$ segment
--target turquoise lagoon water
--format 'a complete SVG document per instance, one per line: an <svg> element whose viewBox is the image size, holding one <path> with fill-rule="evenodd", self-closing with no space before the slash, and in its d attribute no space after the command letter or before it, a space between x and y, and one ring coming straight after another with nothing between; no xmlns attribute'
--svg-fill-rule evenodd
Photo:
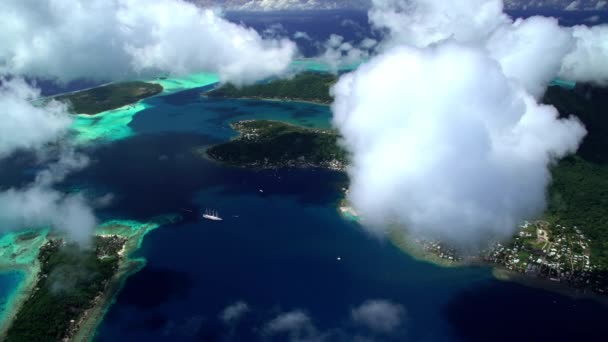
<svg viewBox="0 0 608 342"><path fill-rule="evenodd" d="M20 271L7 271L3 272L0 272L0 322L2 322L8 309L7 305L10 304L12 299L15 294L15 291L21 283L24 278L24 273Z"/></svg>

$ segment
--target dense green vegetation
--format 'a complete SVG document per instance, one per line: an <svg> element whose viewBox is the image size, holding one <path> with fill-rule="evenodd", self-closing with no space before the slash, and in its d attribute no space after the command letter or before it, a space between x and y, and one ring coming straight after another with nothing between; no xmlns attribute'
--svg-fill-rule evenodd
<svg viewBox="0 0 608 342"><path fill-rule="evenodd" d="M549 214L559 223L568 227L576 226L592 240L591 251L591 262L607 269L608 265L608 166L595 164L585 160L579 156L574 156L561 161L558 166L553 169L553 182L550 188Z"/></svg>
<svg viewBox="0 0 608 342"><path fill-rule="evenodd" d="M135 81L134 82L116 83L68 94L58 96L54 99L71 103L73 112L80 114L88 114L92 115L109 110L119 108L136 102L140 100L160 93L163 89L161 85L150 83Z"/></svg>
<svg viewBox="0 0 608 342"><path fill-rule="evenodd" d="M242 134L238 139L211 147L207 150L207 154L214 159L234 165L269 168L280 167L327 167L337 169L342 169L346 159L346 154L337 144L338 134L333 131L316 130L274 121L259 120L255 121L244 121L233 124L234 128Z"/></svg>
<svg viewBox="0 0 608 342"><path fill-rule="evenodd" d="M557 87L550 87L546 95L544 101L557 107L562 116L574 114L583 122L588 132L576 156L570 157L563 160L552 170L553 181L549 191L549 205L548 214L559 223L571 227L576 226L592 240L591 251L591 262L608 270L608 114L608 88L602 88L585 85L578 85L573 91Z"/></svg>
<svg viewBox="0 0 608 342"><path fill-rule="evenodd" d="M272 99L309 101L318 103L329 104L333 100L329 93L329 88L336 82L337 76L324 73L307 72L296 75L293 79L279 79L239 88L230 84L225 85L206 94L210 97L227 98L249 98Z"/></svg>
<svg viewBox="0 0 608 342"><path fill-rule="evenodd" d="M82 249L74 244L64 244L59 240L52 240L42 247L39 254L41 269L35 289L18 313L7 333L5 341L59 341L70 336L74 331L75 325L83 312L93 306L96 298L103 293L109 281L118 269L119 259L118 252L123 246L125 239L118 237L109 237L103 238L97 237L95 243L96 249Z"/></svg>

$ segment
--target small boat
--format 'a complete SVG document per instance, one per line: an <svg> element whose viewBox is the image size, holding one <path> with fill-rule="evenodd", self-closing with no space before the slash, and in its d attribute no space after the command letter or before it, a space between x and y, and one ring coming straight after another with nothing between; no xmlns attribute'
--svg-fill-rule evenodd
<svg viewBox="0 0 608 342"><path fill-rule="evenodd" d="M208 209L206 209L204 214L203 215L202 214L203 218L214 221L222 221L223 219L218 215L217 211L212 211Z"/></svg>

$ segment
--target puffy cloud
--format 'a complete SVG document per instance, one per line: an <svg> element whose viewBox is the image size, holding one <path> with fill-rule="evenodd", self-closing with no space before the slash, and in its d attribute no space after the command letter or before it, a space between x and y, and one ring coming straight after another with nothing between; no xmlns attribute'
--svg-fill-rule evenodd
<svg viewBox="0 0 608 342"><path fill-rule="evenodd" d="M249 307L244 301L239 301L227 307L221 312L219 317L224 324L229 325L237 323L242 317L250 311Z"/></svg>
<svg viewBox="0 0 608 342"><path fill-rule="evenodd" d="M294 39L301 39L309 41L313 40L312 39L308 33L299 31L298 31L293 34Z"/></svg>
<svg viewBox="0 0 608 342"><path fill-rule="evenodd" d="M448 39L453 39L460 42L467 43L482 41L488 38L493 31L510 20L503 12L502 0L477 0L455 1L433 0L414 0L410 1L398 0L373 0L373 6L368 13L370 22L374 28L388 31L388 37L383 43L388 48L397 45L405 44L422 47Z"/></svg>
<svg viewBox="0 0 608 342"><path fill-rule="evenodd" d="M597 15L593 15L585 19L585 22L592 23L596 23L600 21L601 17Z"/></svg>
<svg viewBox="0 0 608 342"><path fill-rule="evenodd" d="M34 184L24 189L10 189L0 193L0 219L3 229L15 230L25 228L37 228L50 226L67 234L68 238L81 243L88 243L96 223L95 215L82 195L66 195L49 187Z"/></svg>
<svg viewBox="0 0 608 342"><path fill-rule="evenodd" d="M556 19L540 17L513 20L503 12L503 4L501 0L471 0L447 2L440 0L373 0L373 6L369 12L369 19L373 26L386 31L388 37L379 45L383 51L395 46L405 45L419 47L425 47L449 40L486 49L499 61L509 77L513 77L523 82L528 91L539 97L548 83L558 75L574 81L591 81L603 84L608 81L607 68L605 64L608 54L608 25L591 27L579 26L572 28L561 27ZM533 63L536 67L530 68Z"/></svg>
<svg viewBox="0 0 608 342"><path fill-rule="evenodd" d="M0 74L24 75L66 81L79 78L112 79L122 79L139 75L154 75L160 73L180 74L205 71L219 73L222 80L241 84L280 74L285 71L296 52L295 44L285 39L263 39L256 31L230 22L222 18L216 11L200 8L191 3L179 0L54 0L42 2L31 0L8 0L0 3L0 11L4 14L0 29Z"/></svg>
<svg viewBox="0 0 608 342"><path fill-rule="evenodd" d="M608 25L602 25L593 27L581 26L576 26L572 28L572 34L575 39L575 47L572 52L566 56L560 72L560 76L566 79L575 80L585 82L596 82L605 85L608 81Z"/></svg>
<svg viewBox="0 0 608 342"><path fill-rule="evenodd" d="M332 90L336 100L332 107L335 123L344 137L344 146L352 155L352 162L348 171L351 179L350 200L377 232L384 232L392 222L402 224L411 232L427 237L439 238L463 244L477 243L489 238L500 238L511 234L520 221L538 214L543 210L545 189L550 179L548 166L558 158L575 151L586 131L576 119L559 120L557 111L553 107L541 105L516 82L505 76L500 65L482 50L453 43L445 43L434 47L421 49L409 47L394 48L351 73L342 77Z"/></svg>
<svg viewBox="0 0 608 342"><path fill-rule="evenodd" d="M400 304L396 304L386 300L368 300L351 311L352 320L357 323L365 326L375 332L384 333L391 333L402 327L406 312L404 307Z"/></svg>
<svg viewBox="0 0 608 342"><path fill-rule="evenodd" d="M264 328L264 333L270 336L280 335L283 336L287 336L290 341L315 341L320 340L320 336L310 317L305 312L298 310L293 311L281 314L267 323Z"/></svg>
<svg viewBox="0 0 608 342"><path fill-rule="evenodd" d="M46 144L53 141L68 130L72 121L65 104L53 100L39 106L32 104L40 99L40 94L38 90L30 86L20 78L11 80L1 80L0 91L0 158L4 157L16 150L23 149L34 149L42 147Z"/></svg>
<svg viewBox="0 0 608 342"><path fill-rule="evenodd" d="M161 73L180 74L205 71L218 73L223 81L241 84L280 74L286 70L296 52L295 44L285 39L264 39L256 31L227 21L213 10L200 8L190 3L179 0L52 0L43 2L32 0L8 0L0 2L3 19L0 23L0 76L24 76L65 82L76 79L117 80ZM92 210L82 195L66 195L53 189L53 184L62 180L69 172L86 166L86 158L77 155L69 149L59 151L59 160L40 173L32 184L22 189L9 189L0 193L0 219L3 229L49 226L68 232L70 238L84 242L91 236L96 221ZM3 79L0 91L0 159L18 150L38 150L63 139L72 121L65 105L55 101L40 100L38 91L17 78L8 81ZM99 204L107 203L112 198L104 198Z"/></svg>
<svg viewBox="0 0 608 342"><path fill-rule="evenodd" d="M53 184L61 181L71 172L85 167L88 162L87 158L74 152L69 146L60 148L58 160L39 173L33 183L22 189L11 188L0 192L0 227L5 230L51 226L67 233L69 238L83 243L87 242L95 226L96 220L86 200L80 195L66 195L52 188ZM3 80L0 90L0 160L18 150L43 150L50 144L57 144L63 137L71 124L71 118L65 105L52 100L43 102L39 97L39 91L31 87L21 79Z"/></svg>
<svg viewBox="0 0 608 342"><path fill-rule="evenodd" d="M547 85L556 77L566 56L573 49L575 41L570 31L559 26L557 19L541 17L532 17L524 20L519 19L509 25L503 25L497 28L485 43L486 47L490 52L492 57L499 62L506 76L516 80L522 84L528 92L539 98L543 95Z"/></svg>
<svg viewBox="0 0 608 342"><path fill-rule="evenodd" d="M374 39L367 38L363 40L356 46L351 42L345 42L343 37L332 33L324 45L324 52L318 59L324 63L333 72L337 72L341 67L357 65L368 59L377 43Z"/></svg>
<svg viewBox="0 0 608 342"><path fill-rule="evenodd" d="M113 203L115 199L115 195L112 193L107 193L103 195L98 197L93 200L93 206L96 208L104 208L109 206Z"/></svg>
<svg viewBox="0 0 608 342"><path fill-rule="evenodd" d="M538 103L550 81L559 76L570 80L607 83L608 26L562 28L556 19L541 17L514 20L504 14L501 0L471 0L447 2L440 0L373 0L373 6L369 13L370 23L385 32L376 57L353 73L343 76L334 88L334 123L344 137L343 144L352 155L350 200L366 219L372 231L381 232L399 227L420 236L447 240L469 246L509 236L521 221L541 214L545 204L545 190L550 181L549 167L560 158L575 151L586 132L577 119L559 119L556 109Z"/></svg>
<svg viewBox="0 0 608 342"><path fill-rule="evenodd" d="M265 324L261 330L262 338L277 338L284 340L303 342L328 341L372 341L381 336L385 338L389 335L395 336L402 335L406 316L405 308L401 305L387 300L376 299L366 301L351 310L347 317L343 319L340 325L332 328L320 329L316 327L311 317L303 311L298 309L292 311L281 313Z"/></svg>
<svg viewBox="0 0 608 342"><path fill-rule="evenodd" d="M87 200L81 194L66 194L53 189L53 185L64 180L69 173L83 168L88 165L88 159L84 156L75 152L69 148L60 152L59 160L38 174L34 182L21 189L11 188L0 192L0 226L5 230L16 230L26 228L33 228L50 227L66 234L67 238L85 245L89 242L97 222L92 209Z"/></svg>
<svg viewBox="0 0 608 342"><path fill-rule="evenodd" d="M580 1L576 0L574 1L573 1L565 7L565 10L568 11L574 11L578 10L580 5Z"/></svg>

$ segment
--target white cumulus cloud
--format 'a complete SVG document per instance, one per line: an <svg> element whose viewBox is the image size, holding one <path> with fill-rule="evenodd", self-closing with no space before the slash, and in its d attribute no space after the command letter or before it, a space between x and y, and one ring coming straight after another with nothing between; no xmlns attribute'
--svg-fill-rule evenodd
<svg viewBox="0 0 608 342"><path fill-rule="evenodd" d="M304 312L300 310L289 311L291 312L282 313L267 323L264 328L264 333L268 336L280 336L284 339L286 338L290 341L320 341L320 336L318 330L314 325L310 317Z"/></svg>
<svg viewBox="0 0 608 342"><path fill-rule="evenodd" d="M250 311L249 306L244 301L239 301L227 307L221 312L219 316L223 323L229 325L237 323L242 317Z"/></svg>
<svg viewBox="0 0 608 342"><path fill-rule="evenodd" d="M575 48L565 58L560 72L560 76L567 79L585 82L594 82L604 84L608 83L608 25L600 25L591 27L583 26L576 26L572 28L572 34L575 39Z"/></svg>
<svg viewBox="0 0 608 342"><path fill-rule="evenodd" d="M296 52L295 44L285 39L264 39L254 30L227 21L214 10L201 8L181 0L52 0L48 1L24 0L8 0L0 2L0 12L4 13L0 27L0 74L24 75L66 81L79 78L92 78L106 80L123 79L140 75L155 75L159 73L183 74L194 72L217 72L223 80L239 84L252 82L266 77L278 75L285 71Z"/></svg>
<svg viewBox="0 0 608 342"><path fill-rule="evenodd" d="M201 8L183 0L47 0L8 0L0 2L0 10L3 19L0 24L0 76L13 79L0 81L0 159L18 150L41 150L52 144L70 145L65 134L73 121L65 105L55 101L44 101L38 97L40 92L17 77L41 78L65 82L76 79L118 80L162 74L183 74L195 72L217 72L223 81L239 84L250 83L268 77L282 74L288 67L296 52L296 44L286 39L264 38L254 30L228 21L215 10ZM78 156L69 149L59 152L59 161L40 173L33 183L22 189L10 188L0 193L0 221L3 230L47 226L68 232L70 237L81 242L91 236L96 222L92 209L83 196L63 194L52 187L70 172L86 166L86 159Z"/></svg>
<svg viewBox="0 0 608 342"><path fill-rule="evenodd" d="M403 325L406 313L405 308L401 305L385 300L368 300L351 311L351 318L357 323L363 325L376 332L383 333L391 333L398 329Z"/></svg>
<svg viewBox="0 0 608 342"><path fill-rule="evenodd" d="M40 92L21 79L14 79L10 80L1 80L0 91L0 158L5 157L16 150L23 149L34 149L39 148L54 140L59 136L67 132L72 121L71 117L67 111L67 106L56 101L52 101L40 106L33 105L34 101L40 100Z"/></svg>
<svg viewBox="0 0 608 342"><path fill-rule="evenodd" d="M481 41L487 39L496 28L510 20L503 12L503 5L501 0L474 0L456 1L434 0L373 0L373 6L368 13L370 22L375 28L387 30L389 35L384 43L387 47L403 44L413 45L419 47L427 46L434 43L448 39L454 39L460 42L468 43Z"/></svg>
<svg viewBox="0 0 608 342"><path fill-rule="evenodd" d="M60 148L58 160L39 172L35 180L25 188L11 188L0 191L0 230L16 230L26 228L52 227L60 231L66 232L69 238L79 242L86 243L93 232L96 222L93 212L85 198L77 194L67 195L53 189L54 184L61 181L72 171L81 169L88 164L87 158L75 152L69 146ZM66 105L53 100L42 102L37 89L33 88L21 79L17 79L3 80L0 89L0 160L19 150L37 151L45 150L49 144L62 145L62 140L70 126L72 120Z"/></svg>
<svg viewBox="0 0 608 342"><path fill-rule="evenodd" d="M498 62L480 50L453 43L448 43L430 48L397 47L374 59L353 73L343 76L332 90L336 100L333 105L334 123L341 131L346 149L352 154L350 199L375 230L384 231L394 222L417 234L462 243L479 242L484 239L505 237L510 234L521 220L541 213L544 207L545 189L550 179L548 166L558 158L575 151L586 131L576 119L559 120L557 111L553 107L541 105L517 83L505 76Z"/></svg>
<svg viewBox="0 0 608 342"><path fill-rule="evenodd" d="M375 40L368 38L364 39L358 44L345 41L343 36L332 34L324 44L324 51L318 58L323 63L328 66L329 70L335 73L342 67L355 66L368 59L377 43Z"/></svg>
<svg viewBox="0 0 608 342"><path fill-rule="evenodd" d="M503 2L499 0L474 0L454 1L432 0L373 0L373 6L369 12L369 19L373 26L386 31L386 38L380 45L383 50L402 45L425 47L449 40L486 49L500 62L508 75L528 82L523 84L535 95L540 95L552 77L560 76L575 81L592 81L598 83L604 83L608 81L606 60L608 55L608 24L591 27L579 26L573 28L561 27L556 19L536 16L530 18L513 20L503 12ZM527 67L535 63L536 68ZM536 78L531 81L522 78ZM526 74L534 72L534 77Z"/></svg>
<svg viewBox="0 0 608 342"><path fill-rule="evenodd" d="M572 118L560 119L554 107L539 104L548 84L558 76L569 80L602 83L608 82L608 33L607 26L562 28L556 19L539 16L515 20L504 14L502 0L374 0L368 17L373 26L384 31L384 40L379 43L376 57L353 73L344 75L332 90L336 100L333 105L334 123L344 137L343 144L353 157L348 173L351 179L350 199L376 233L399 228L424 237L444 239L464 245L475 245L511 235L521 221L541 214L545 206L545 192L550 180L549 167L562 157L575 152L586 131L579 121Z"/></svg>

